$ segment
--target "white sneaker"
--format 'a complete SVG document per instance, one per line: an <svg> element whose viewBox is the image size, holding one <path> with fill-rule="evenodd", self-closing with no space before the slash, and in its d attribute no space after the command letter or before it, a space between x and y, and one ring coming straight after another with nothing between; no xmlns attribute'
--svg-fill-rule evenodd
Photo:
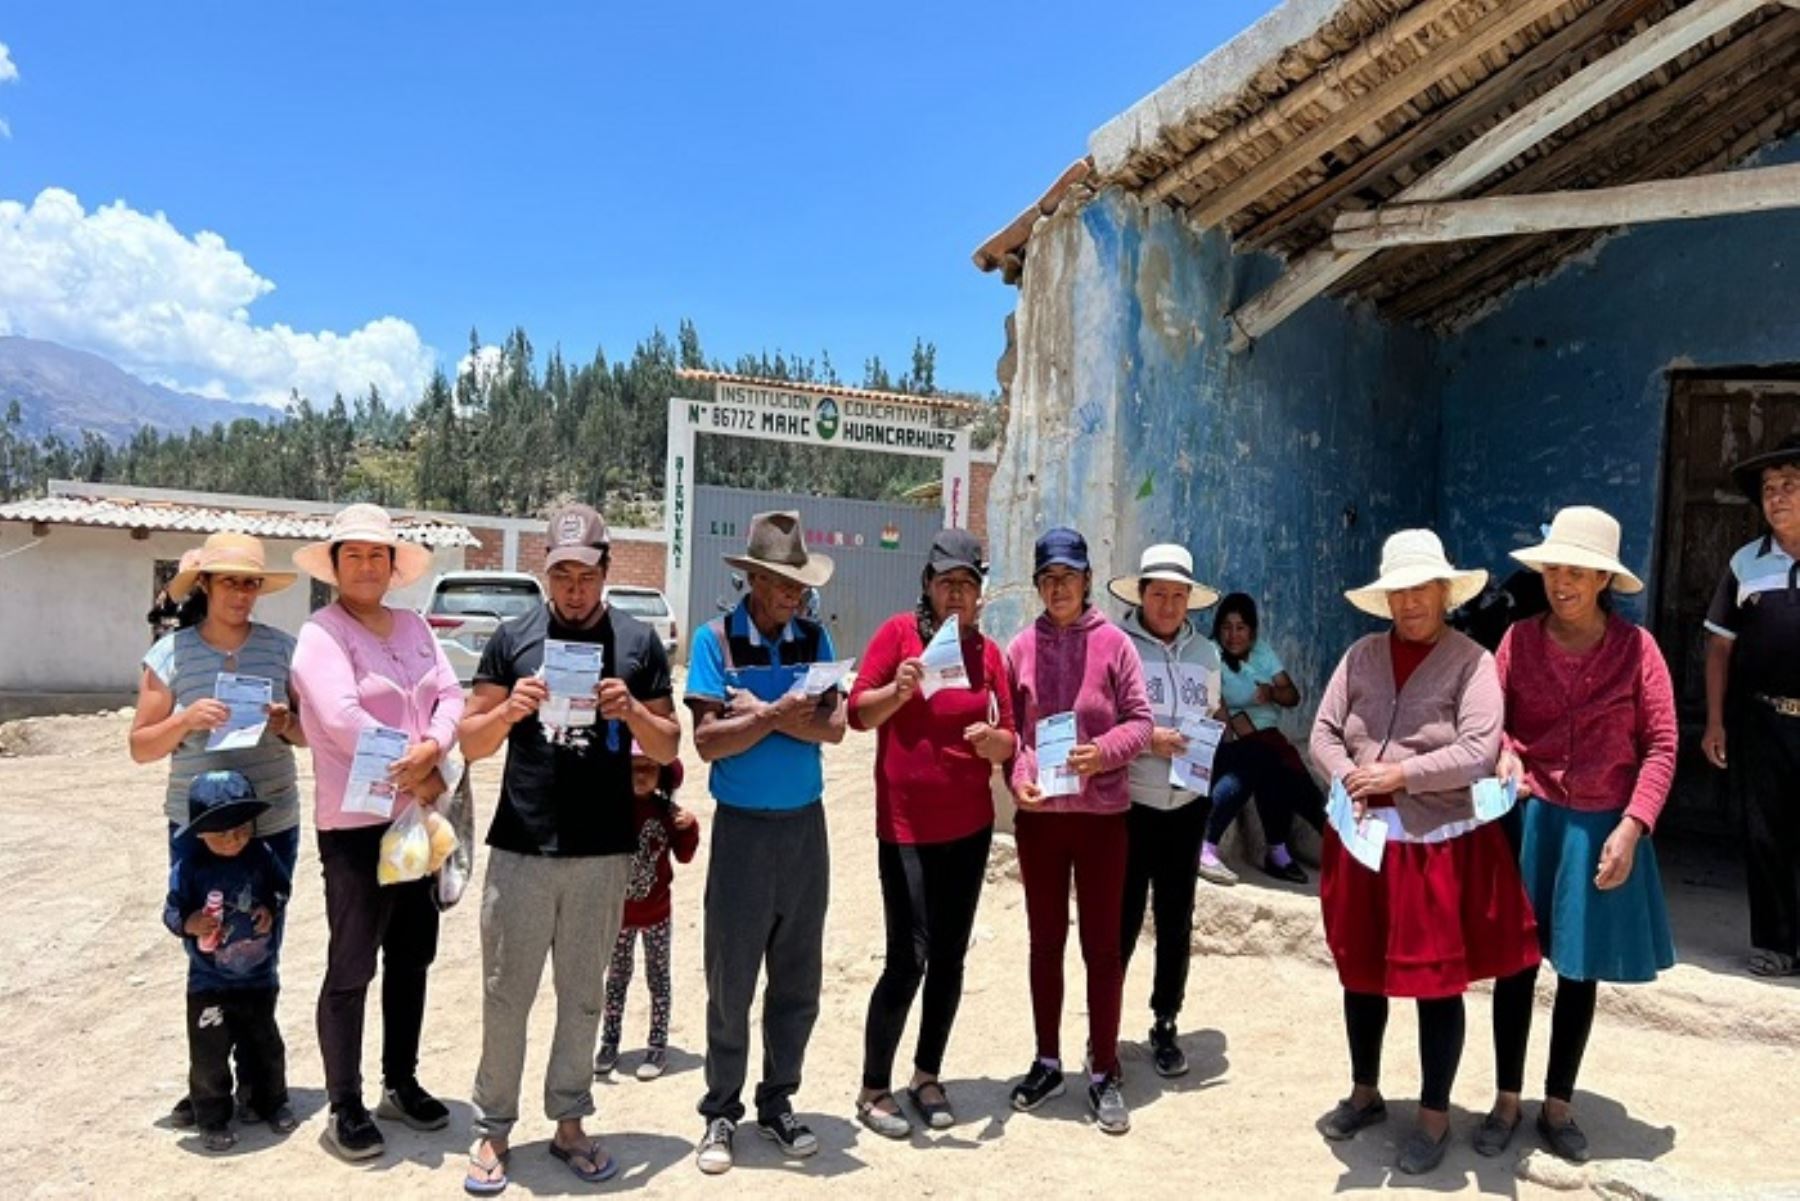
<svg viewBox="0 0 1800 1201"><path fill-rule="evenodd" d="M703 1173L711 1175L723 1174L733 1166L733 1139L736 1125L728 1119L718 1117L709 1122L697 1151L697 1165Z"/></svg>
<svg viewBox="0 0 1800 1201"><path fill-rule="evenodd" d="M640 1081L651 1081L657 1079L666 1071L667 1049L654 1047L647 1050L643 1059L635 1070L636 1079Z"/></svg>

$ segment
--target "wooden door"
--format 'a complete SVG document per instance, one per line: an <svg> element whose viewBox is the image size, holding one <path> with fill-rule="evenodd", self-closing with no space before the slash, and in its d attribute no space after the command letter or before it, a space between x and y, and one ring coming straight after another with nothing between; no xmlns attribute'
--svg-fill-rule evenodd
<svg viewBox="0 0 1800 1201"><path fill-rule="evenodd" d="M1653 628L1673 674L1681 726L1681 748L1676 785L1663 823L1671 829L1728 836L1734 827L1725 801L1724 774L1706 764L1698 748L1705 722L1704 664L1706 641L1702 623L1712 596L1734 550L1762 532L1760 513L1736 487L1729 470L1737 461L1771 447L1800 428L1800 371L1754 375L1681 374L1673 378L1664 478L1662 535Z"/></svg>

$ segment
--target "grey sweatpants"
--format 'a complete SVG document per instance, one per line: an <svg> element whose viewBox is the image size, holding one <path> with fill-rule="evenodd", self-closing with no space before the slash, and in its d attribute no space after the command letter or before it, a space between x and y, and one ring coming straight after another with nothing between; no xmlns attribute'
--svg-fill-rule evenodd
<svg viewBox="0 0 1800 1201"><path fill-rule="evenodd" d="M740 1096L747 1072L751 1008L759 974L766 963L762 1021L763 1068L754 1099L759 1119L787 1111L800 1083L805 1049L820 1008L823 928L829 893L829 852L823 805L815 803L796 810L766 811L719 806L714 819L706 889L703 955L708 994L707 1014L706 1091L698 1110L708 1121L721 1116L738 1123L746 1112Z"/></svg>
<svg viewBox="0 0 1800 1201"><path fill-rule="evenodd" d="M517 1120L529 1017L546 959L552 960L557 1012L545 1083L545 1114L553 1120L580 1118L596 1112L591 1087L597 1029L603 1012L605 968L620 926L631 860L627 855L560 858L524 855L490 848L482 895L481 928L483 972L482 1051L472 1096L475 1137L506 1137Z"/></svg>

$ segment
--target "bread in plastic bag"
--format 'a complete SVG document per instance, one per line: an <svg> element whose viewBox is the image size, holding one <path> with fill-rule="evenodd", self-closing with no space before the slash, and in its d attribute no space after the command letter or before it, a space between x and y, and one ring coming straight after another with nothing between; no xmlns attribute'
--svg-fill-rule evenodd
<svg viewBox="0 0 1800 1201"><path fill-rule="evenodd" d="M429 874L432 854L431 836L419 805L413 804L407 806L382 835L377 868L378 883L385 886L419 880Z"/></svg>

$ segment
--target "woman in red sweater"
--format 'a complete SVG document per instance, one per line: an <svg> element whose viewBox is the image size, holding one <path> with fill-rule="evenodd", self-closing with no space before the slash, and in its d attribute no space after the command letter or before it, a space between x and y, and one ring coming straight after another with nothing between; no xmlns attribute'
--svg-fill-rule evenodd
<svg viewBox="0 0 1800 1201"><path fill-rule="evenodd" d="M1583 506L1559 511L1543 544L1514 552L1514 557L1543 574L1551 611L1511 626L1495 657L1507 711L1499 774L1519 782L1523 808L1522 874L1536 914L1539 945L1558 973L1544 1100L1536 1124L1549 1149L1572 1162L1588 1159L1588 1142L1571 1115L1570 1099L1595 1012L1597 982L1647 982L1674 963L1674 951L1654 853L1647 840L1668 795L1676 766L1677 724L1670 674L1651 634L1607 609L1606 592L1641 592L1642 583L1619 561L1620 527L1603 511ZM1476 1150L1491 1156L1504 1151L1521 1119L1521 1087L1537 977L1535 966L1496 983L1493 1012L1498 1096L1475 1136Z"/></svg>
<svg viewBox="0 0 1800 1201"><path fill-rule="evenodd" d="M915 610L893 616L876 632L862 659L849 702L849 722L856 729L877 729L876 781L878 860L886 927L886 961L869 1003L859 1118L867 1127L887 1137L904 1138L912 1131L890 1088L892 1065L914 997L923 981L923 1008L908 1097L927 1125L938 1130L954 1124L954 1116L938 1074L962 991L963 963L985 872L994 821L990 783L994 768L1014 752L1012 706L1002 651L977 628L984 567L980 543L965 530L943 530L934 540L922 578L923 593ZM953 620L958 628L961 672L928 672L923 656L933 637Z"/></svg>

